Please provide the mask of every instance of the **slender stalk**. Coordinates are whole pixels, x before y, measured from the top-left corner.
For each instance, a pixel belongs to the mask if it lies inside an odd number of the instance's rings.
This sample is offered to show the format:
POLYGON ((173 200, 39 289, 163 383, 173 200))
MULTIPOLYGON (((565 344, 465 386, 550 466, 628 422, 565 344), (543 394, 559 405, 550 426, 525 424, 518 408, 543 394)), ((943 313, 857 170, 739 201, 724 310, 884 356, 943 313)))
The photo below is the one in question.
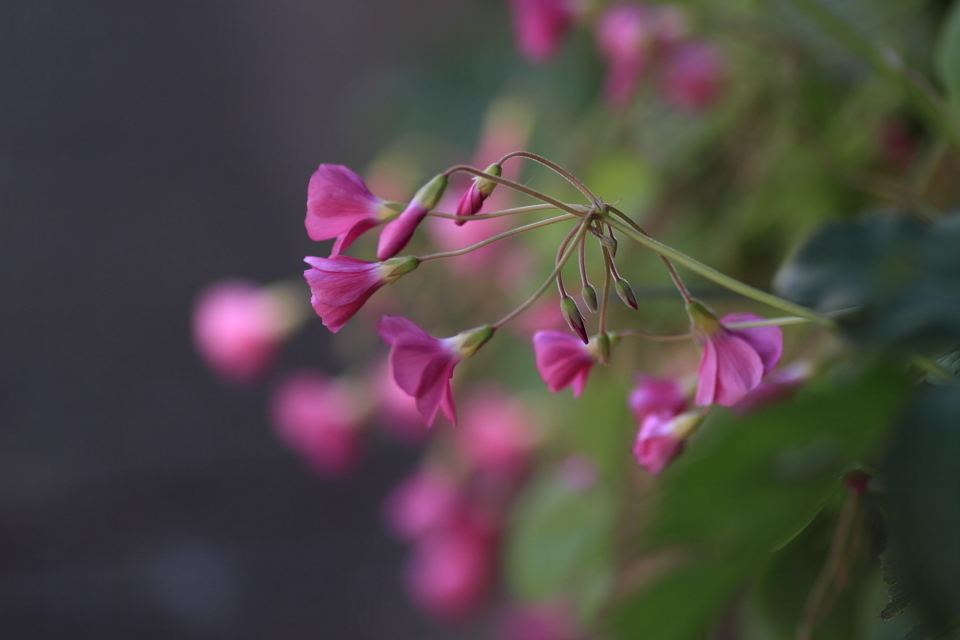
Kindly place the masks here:
POLYGON ((512 208, 483 214, 477 214, 469 216, 464 216, 434 211, 428 212, 427 216, 463 221, 480 220, 500 217, 535 211, 539 211, 555 209, 554 205, 546 204, 539 204, 512 208))
POLYGON ((576 218, 577 216, 565 214, 519 227, 510 230, 496 235, 468 247, 459 250, 426 255, 418 258, 420 263, 438 259, 460 256, 502 239, 516 235, 528 231, 560 222, 576 218))
POLYGON ((573 245, 568 244, 568 249, 557 263, 554 269, 544 282, 525 302, 492 325, 492 329, 498 329, 527 309, 542 295, 558 275, 576 248, 576 241, 579 241, 585 231, 589 218, 587 218, 578 223, 575 241, 573 245))
MULTIPOLYGON (((668 271, 675 286, 678 290, 686 303, 690 303, 693 299, 691 295, 673 265, 668 258, 661 254, 659 254, 668 271)), ((650 237, 648 233, 634 221, 618 210, 614 210, 623 220, 629 224, 638 232, 647 237, 650 237)))
POLYGON ((612 260, 609 255, 609 250, 605 247, 601 247, 606 265, 604 276, 604 280, 598 327, 598 333, 602 334, 606 332, 606 326, 607 314, 611 282, 612 278, 612 260))
POLYGON ((729 329, 741 329, 774 326, 784 326, 809 323, 811 319, 800 317, 780 317, 782 318, 763 319, 765 320, 743 322, 724 324, 723 326, 729 329))
MULTIPOLYGON (((582 240, 583 234, 579 233, 580 229, 579 225, 572 228, 561 243, 558 248, 555 264, 559 264, 567 248, 574 236, 578 237, 577 244, 582 240)), ((566 297, 567 293, 563 282, 562 273, 558 271, 556 277, 557 286, 561 297, 566 297)), ((589 217, 584 225, 585 228, 589 227, 589 217)))
POLYGON ((467 173, 515 190, 550 204, 556 208, 578 217, 583 217, 587 214, 579 209, 563 203, 554 199, 526 186, 504 178, 490 174, 487 174, 480 170, 468 165, 456 165, 446 170, 445 175, 449 176, 455 173, 460 172, 467 173))
POLYGON ((590 285, 587 274, 586 266, 585 253, 586 241, 585 243, 585 237, 580 239, 578 246, 578 254, 579 252, 578 260, 579 270, 581 278, 582 286, 586 287, 590 285))
MULTIPOLYGON (((837 325, 832 319, 801 306, 755 288, 728 276, 692 258, 637 231, 627 224, 616 218, 609 218, 609 223, 623 233, 640 244, 686 267, 704 277, 728 289, 746 297, 791 314, 806 318, 813 322, 829 328, 836 329, 837 325)), ((620 217, 626 218, 625 215, 611 207, 610 209, 620 217)))
POLYGON ((693 338, 694 334, 690 332, 682 334, 670 335, 652 335, 634 331, 627 331, 623 332, 618 332, 614 334, 610 334, 611 337, 616 336, 620 338, 633 337, 658 342, 670 342, 688 340, 693 338))
POLYGON ((497 164, 501 164, 508 159, 514 157, 521 157, 529 159, 541 164, 549 168, 564 178, 590 200, 598 209, 601 208, 601 202, 582 182, 560 166, 537 154, 525 151, 516 151, 504 155, 497 164))

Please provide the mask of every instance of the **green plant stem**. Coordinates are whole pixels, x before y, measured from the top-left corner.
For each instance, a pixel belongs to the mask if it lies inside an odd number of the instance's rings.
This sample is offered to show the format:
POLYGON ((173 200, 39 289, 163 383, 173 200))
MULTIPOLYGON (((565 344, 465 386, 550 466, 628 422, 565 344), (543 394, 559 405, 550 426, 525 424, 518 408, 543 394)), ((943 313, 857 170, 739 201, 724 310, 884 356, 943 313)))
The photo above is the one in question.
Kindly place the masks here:
POLYGON ((611 333, 611 337, 615 336, 620 338, 633 337, 656 342, 670 342, 688 340, 693 338, 694 334, 690 332, 682 334, 670 335, 654 335, 633 331, 611 333))
POLYGON ((560 272, 568 259, 569 259, 576 247, 577 242, 582 238, 590 219, 586 218, 579 221, 575 238, 573 243, 568 243, 568 247, 564 254, 558 262, 551 273, 540 287, 525 302, 492 325, 492 329, 498 329, 527 309, 544 293, 560 272))
POLYGON ((469 216, 462 216, 454 214, 432 211, 427 214, 429 216, 466 222, 477 220, 482 220, 535 211, 539 211, 557 209, 553 205, 547 204, 539 204, 512 208, 483 214, 477 214, 469 216))
POLYGON ((604 277, 602 296, 602 301, 600 311, 598 328, 598 333, 602 334, 606 332, 607 313, 609 304, 609 296, 612 277, 612 260, 606 247, 601 247, 606 266, 604 277))
POLYGON ((420 263, 439 259, 460 256, 502 239, 516 235, 521 233, 567 220, 573 219, 578 217, 570 214, 565 214, 519 227, 510 230, 496 235, 468 247, 459 250, 426 255, 418 258, 420 263))
POLYGON ((448 176, 458 172, 467 173, 515 190, 540 200, 553 206, 553 207, 578 217, 583 217, 588 214, 581 208, 565 204, 526 186, 504 178, 490 174, 487 174, 480 170, 468 165, 456 165, 449 168, 444 174, 448 176))
POLYGON ((934 360, 919 354, 913 354, 909 357, 913 365, 937 379, 953 386, 960 386, 960 379, 934 360))
MULTIPOLYGON (((832 319, 811 310, 755 288, 728 276, 656 240, 637 231, 627 224, 616 218, 609 218, 608 223, 640 244, 673 261, 682 265, 717 284, 746 297, 780 310, 803 318, 832 329, 836 329, 837 325, 832 319)), ((610 210, 619 216, 627 217, 611 207, 610 210)))
MULTIPOLYGON (((567 234, 560 244, 556 255, 555 264, 560 264, 567 249, 570 244, 572 239, 576 236, 578 245, 583 239, 583 234, 579 234, 580 226, 574 226, 567 234)), ((562 273, 559 270, 556 274, 556 281, 561 298, 566 297, 567 293, 563 281, 562 273)), ((586 223, 585 228, 590 226, 586 223)))
POLYGON ((570 173, 558 165, 547 159, 535 153, 524 151, 514 151, 503 156, 496 164, 500 164, 513 157, 520 157, 532 160, 549 168, 565 179, 582 193, 597 209, 601 208, 601 202, 584 184, 570 173))

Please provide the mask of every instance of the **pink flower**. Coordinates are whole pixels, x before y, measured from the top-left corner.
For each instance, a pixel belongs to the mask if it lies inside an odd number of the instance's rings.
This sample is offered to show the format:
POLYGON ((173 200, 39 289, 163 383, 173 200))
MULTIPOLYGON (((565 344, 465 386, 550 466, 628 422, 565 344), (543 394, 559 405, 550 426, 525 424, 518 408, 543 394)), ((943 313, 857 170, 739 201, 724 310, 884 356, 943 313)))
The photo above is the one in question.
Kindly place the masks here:
POLYGON ((670 104, 684 110, 692 112, 702 112, 711 107, 719 96, 723 87, 724 73, 722 56, 718 48, 708 42, 682 44, 675 48, 668 59, 662 78, 662 89, 665 100, 670 104))
POLYGON ((682 453, 687 437, 703 419, 703 414, 696 412, 690 412, 673 415, 665 412, 651 414, 645 417, 641 424, 633 450, 638 463, 651 475, 657 475, 674 459, 682 453))
POLYGON ((311 177, 308 186, 307 210, 305 224, 309 237, 316 241, 337 238, 330 255, 334 256, 347 249, 357 237, 369 229, 394 217, 397 213, 389 207, 385 201, 373 195, 361 178, 345 166, 330 164, 321 164, 311 177))
POLYGON ((578 339, 568 334, 555 331, 540 331, 534 334, 533 340, 537 370, 551 392, 555 393, 568 386, 572 387, 574 397, 579 397, 584 387, 589 373, 596 360, 596 356, 590 345, 586 345, 578 339))
POLYGON ((312 268, 303 272, 312 293, 311 304, 329 330, 335 333, 348 321, 379 288, 397 279, 418 266, 417 258, 411 256, 381 263, 362 261, 348 256, 336 255, 330 258, 308 257, 304 259, 312 268))
POLYGON ((665 414, 672 417, 684 411, 688 403, 687 395, 684 391, 679 382, 673 379, 660 379, 642 374, 637 377, 637 385, 630 393, 628 397, 628 404, 638 423, 641 424, 650 414, 665 414))
POLYGON ((608 70, 604 85, 604 93, 608 101, 617 107, 626 105, 647 65, 654 33, 655 17, 651 9, 642 5, 630 4, 616 4, 607 9, 598 17, 596 25, 596 37, 599 53, 608 62, 608 70))
POLYGON ((272 362, 282 342, 299 322, 300 317, 295 302, 290 300, 288 293, 281 289, 266 289, 245 281, 226 281, 212 285, 202 292, 195 303, 193 315, 193 335, 196 348, 208 365, 221 377, 234 383, 249 383, 263 373, 272 362))
POLYGON ((377 328, 382 339, 391 347, 390 362, 396 384, 406 393, 416 399, 417 407, 428 426, 432 424, 439 409, 452 423, 456 423, 456 413, 452 395, 451 380, 454 368, 459 361, 471 355, 493 335, 493 329, 488 326, 476 328, 446 339, 438 339, 430 336, 412 322, 402 317, 388 315, 381 318, 377 328))
POLYGON ((355 468, 360 456, 361 444, 359 425, 360 411, 352 393, 346 386, 319 373, 311 372, 301 372, 289 376, 274 393, 272 403, 272 421, 278 435, 283 442, 302 457, 309 466, 322 475, 330 477, 341 477, 348 474, 355 468))
MULTIPOLYGON (((475 214, 480 211, 485 200, 493 193, 496 183, 476 176, 468 189, 461 197, 458 202, 456 210, 456 215, 466 218, 475 214)), ((484 172, 498 177, 502 175, 502 169, 500 165, 492 164, 485 169, 484 172)), ((467 219, 454 221, 459 226, 465 224, 467 219)))
POLYGON ((455 434, 457 449, 467 466, 491 477, 509 482, 520 480, 527 471, 531 456, 539 437, 534 418, 522 403, 507 396, 497 388, 489 388, 472 397, 467 405, 463 419, 455 434))
POLYGON ((379 260, 386 260, 396 255, 407 245, 416 229, 427 213, 435 207, 442 197, 448 183, 448 179, 444 174, 436 176, 419 190, 399 217, 386 225, 382 231, 378 243, 377 256, 379 260))
POLYGON ((566 0, 509 0, 513 16, 513 23, 519 49, 532 63, 540 63, 552 57, 557 53, 564 37, 572 25, 574 14, 572 9, 566 0))
POLYGON ((447 621, 459 621, 475 613, 486 601, 494 576, 494 568, 497 564, 495 538, 493 530, 489 523, 471 513, 465 513, 457 523, 422 539, 416 545, 405 574, 407 587, 415 603, 426 613, 436 618, 447 621))
POLYGON ((500 622, 498 632, 495 637, 499 640, 573 640, 579 636, 576 623, 571 614, 571 610, 568 604, 557 602, 552 603, 530 604, 514 608, 505 614, 500 622))
POLYGON ((697 405, 706 406, 714 403, 729 407, 738 403, 753 389, 759 385, 763 376, 771 371, 779 361, 782 351, 782 330, 775 326, 740 329, 729 329, 725 325, 763 320, 752 314, 730 314, 718 321, 713 314, 697 301, 687 305, 696 330, 703 345, 703 353, 698 369, 698 387, 695 400, 697 405))
POLYGON ((461 498, 457 485, 449 474, 439 469, 429 467, 418 471, 408 477, 392 491, 384 505, 384 516, 392 532, 401 540, 412 541, 432 533, 448 525, 461 505, 461 498))

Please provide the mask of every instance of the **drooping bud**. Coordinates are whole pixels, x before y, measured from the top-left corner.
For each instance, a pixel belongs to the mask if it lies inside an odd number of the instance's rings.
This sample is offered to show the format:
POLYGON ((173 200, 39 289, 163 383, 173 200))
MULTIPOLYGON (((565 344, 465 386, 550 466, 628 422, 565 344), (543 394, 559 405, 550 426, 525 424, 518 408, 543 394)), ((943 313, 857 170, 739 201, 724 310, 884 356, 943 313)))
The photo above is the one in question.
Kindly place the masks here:
POLYGON ((608 252, 612 260, 616 256, 618 246, 618 242, 614 237, 605 235, 600 235, 599 238, 600 243, 608 252))
MULTIPOLYGON (((469 189, 461 196, 457 206, 456 215, 466 218, 479 212, 482 207, 483 203, 492 193, 496 186, 495 182, 476 176, 469 189)), ((499 177, 502 173, 502 167, 497 164, 492 164, 483 171, 487 174, 499 177)), ((457 226, 465 225, 466 219, 454 221, 457 226)))
POLYGON ((686 305, 688 316, 690 317, 692 328, 706 338, 718 333, 721 329, 719 319, 708 307, 698 300, 691 300, 686 305))
POLYGON ((418 267, 420 262, 418 258, 414 256, 404 256, 402 257, 389 259, 381 263, 380 267, 382 277, 386 283, 392 283, 404 275, 414 270, 418 267))
POLYGON ((439 174, 425 185, 419 189, 404 211, 397 218, 386 225, 381 233, 378 244, 377 256, 379 260, 386 260, 394 256, 402 250, 409 241, 417 227, 429 211, 436 207, 446 188, 448 181, 447 175, 439 174))
POLYGON ((636 297, 632 288, 628 281, 620 277, 615 283, 616 291, 623 302, 628 306, 635 310, 639 309, 636 297))
POLYGON ((590 312, 596 312, 598 309, 598 301, 595 288, 588 284, 583 287, 581 295, 586 307, 587 307, 590 312))
POLYGON ((561 299, 561 310, 563 315, 571 330, 575 332, 584 344, 589 344, 589 339, 586 330, 584 320, 575 301, 570 296, 566 296, 561 299))

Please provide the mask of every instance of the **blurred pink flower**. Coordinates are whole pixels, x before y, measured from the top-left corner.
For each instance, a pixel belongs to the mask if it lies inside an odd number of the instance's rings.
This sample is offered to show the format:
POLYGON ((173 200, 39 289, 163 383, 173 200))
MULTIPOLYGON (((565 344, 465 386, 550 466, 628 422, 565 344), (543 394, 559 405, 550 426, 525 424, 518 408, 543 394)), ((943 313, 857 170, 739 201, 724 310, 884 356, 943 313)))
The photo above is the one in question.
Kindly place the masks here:
POLYGON ((421 444, 429 435, 422 427, 423 419, 417 408, 415 399, 403 391, 395 381, 387 358, 370 369, 368 386, 376 395, 381 425, 386 432, 404 442, 412 444, 421 444))
POLYGON ((713 106, 723 89, 724 77, 724 66, 722 54, 715 45, 705 42, 679 44, 669 55, 662 76, 661 88, 666 102, 680 109, 691 112, 702 112, 713 106))
POLYGON ((493 329, 487 326, 467 331, 445 339, 434 338, 405 318, 390 315, 382 317, 377 328, 382 339, 391 346, 390 361, 395 381, 404 392, 416 399, 418 408, 427 425, 431 426, 439 409, 452 423, 456 424, 456 413, 452 395, 451 380, 455 365, 465 357, 471 355, 493 335, 493 329))
POLYGON ((427 467, 413 473, 401 482, 389 495, 384 505, 384 517, 393 534, 398 538, 405 541, 412 541, 432 533, 448 525, 457 513, 462 501, 458 486, 450 475, 436 467, 427 467))
POLYGON ((655 10, 645 5, 620 3, 609 6, 597 19, 595 33, 599 54, 606 59, 608 67, 603 89, 606 99, 615 106, 621 107, 627 104, 649 60, 656 24, 655 10))
POLYGON ((322 475, 329 477, 341 477, 347 475, 356 467, 361 451, 361 438, 359 420, 361 412, 353 395, 345 385, 318 372, 302 371, 288 376, 272 396, 272 421, 278 435, 283 442, 302 457, 309 466, 322 475))
POLYGON ((567 0, 509 0, 518 47, 523 55, 532 63, 540 63, 554 56, 558 51, 563 40, 573 23, 574 11, 567 0))
POLYGON ((282 342, 299 322, 301 315, 289 299, 288 292, 278 289, 263 288, 246 281, 237 280, 220 282, 209 286, 198 297, 194 306, 192 324, 195 347, 204 360, 216 374, 228 381, 242 384, 251 382, 262 374, 271 365, 282 342))
POLYGON ((551 392, 555 393, 568 386, 572 387, 574 397, 578 397, 584 388, 589 373, 597 359, 590 347, 574 336, 556 331, 539 331, 533 337, 536 364, 537 370, 551 392))
POLYGON ((304 271, 304 275, 312 293, 311 304, 329 330, 335 333, 348 321, 379 288, 397 279, 417 267, 417 259, 411 256, 381 263, 362 261, 348 256, 336 255, 330 258, 307 257, 303 260, 313 268, 304 271))
POLYGON ((808 362, 796 362, 788 366, 773 371, 762 379, 759 385, 747 393, 741 401, 730 408, 734 413, 741 416, 748 414, 764 406, 785 401, 791 398, 797 391, 810 377, 812 373, 812 368, 808 362))
POLYGON ((461 456, 468 466, 490 476, 510 482, 520 480, 528 469, 530 458, 538 440, 538 433, 534 418, 521 401, 509 397, 499 389, 490 387, 473 396, 467 404, 462 421, 455 433, 456 444, 461 456))
POLYGON ((489 524, 468 516, 462 518, 455 524, 422 539, 415 546, 405 574, 407 587, 415 603, 427 614, 444 621, 453 622, 462 620, 476 613, 486 601, 493 581, 496 556, 495 536, 489 524))
POLYGON ((668 412, 648 414, 641 423, 633 451, 638 463, 651 475, 658 475, 666 466, 682 452, 688 436, 703 418, 703 414, 696 412, 690 412, 672 415, 668 412))
POLYGON ((696 404, 703 406, 715 403, 728 407, 735 405, 760 384, 761 378, 775 367, 781 356, 783 343, 782 330, 776 326, 736 329, 728 329, 725 325, 741 322, 761 321, 760 317, 750 314, 730 314, 717 321, 715 317, 699 303, 687 307, 692 309, 691 316, 703 347, 703 352, 698 371, 698 386, 695 400, 696 404), (698 305, 702 312, 692 308, 698 305))
POLYGON ((373 227, 396 216, 396 212, 389 208, 385 201, 373 195, 360 177, 345 166, 332 164, 321 164, 311 177, 308 186, 307 210, 305 224, 309 237, 316 241, 337 238, 330 255, 334 256, 347 249, 359 235, 373 227))
POLYGON ((628 405, 639 425, 651 414, 665 414, 673 416, 683 412, 688 403, 687 395, 679 382, 673 379, 661 379, 641 374, 637 378, 637 384, 628 396, 628 405))

